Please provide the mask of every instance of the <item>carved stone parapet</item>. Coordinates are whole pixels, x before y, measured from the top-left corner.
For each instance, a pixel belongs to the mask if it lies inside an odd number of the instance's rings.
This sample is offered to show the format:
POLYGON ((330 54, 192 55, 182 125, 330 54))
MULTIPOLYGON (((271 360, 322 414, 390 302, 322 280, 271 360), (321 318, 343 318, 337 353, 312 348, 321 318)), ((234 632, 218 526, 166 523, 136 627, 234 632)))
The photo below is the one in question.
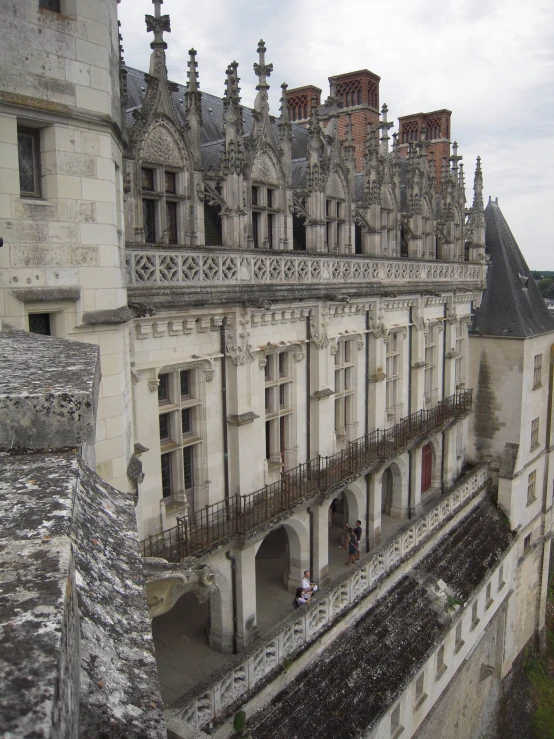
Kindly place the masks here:
POLYGON ((248 411, 240 414, 231 414, 227 416, 227 421, 230 425, 239 426, 245 425, 251 423, 256 419, 260 417, 259 415, 252 411, 248 411))
POLYGON ((318 401, 327 398, 336 393, 329 388, 322 388, 322 389, 312 392, 311 397, 317 399, 318 401))

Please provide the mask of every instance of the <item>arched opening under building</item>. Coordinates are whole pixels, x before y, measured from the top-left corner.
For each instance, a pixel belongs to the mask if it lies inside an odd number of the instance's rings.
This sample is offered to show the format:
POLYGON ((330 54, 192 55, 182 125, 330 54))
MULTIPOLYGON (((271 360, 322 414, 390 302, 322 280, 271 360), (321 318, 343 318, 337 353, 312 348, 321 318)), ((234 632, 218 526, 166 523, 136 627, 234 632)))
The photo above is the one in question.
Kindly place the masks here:
POLYGON ((200 603, 193 592, 187 592, 182 595, 170 610, 152 620, 152 630, 157 668, 163 700, 167 704, 172 702, 220 667, 230 658, 230 654, 211 649, 209 645, 208 633, 210 621, 210 600, 200 603))
POLYGON ((382 493, 381 504, 381 525, 382 541, 386 541, 389 537, 393 536, 398 529, 403 526, 408 515, 406 487, 407 483, 398 463, 393 462, 383 471, 381 481, 381 489, 382 493))
POLYGON ((291 574, 291 548, 294 556, 295 542, 290 542, 290 537, 295 537, 293 530, 288 526, 281 526, 267 534, 259 547, 256 556, 256 621, 260 634, 264 634, 283 618, 291 612, 293 594, 290 589, 293 585, 291 574))

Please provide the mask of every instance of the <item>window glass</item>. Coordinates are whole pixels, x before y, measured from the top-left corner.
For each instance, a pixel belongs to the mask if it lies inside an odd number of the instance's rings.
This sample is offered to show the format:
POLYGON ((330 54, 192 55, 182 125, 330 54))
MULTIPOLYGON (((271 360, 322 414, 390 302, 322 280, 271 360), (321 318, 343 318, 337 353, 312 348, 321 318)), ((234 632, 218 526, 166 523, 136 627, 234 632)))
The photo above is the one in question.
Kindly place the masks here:
POLYGON ((18 147, 20 190, 22 195, 35 196, 40 196, 39 157, 39 131, 30 131, 18 130, 18 147))
POLYGON ((51 335, 50 318, 50 313, 39 313, 37 314, 29 314, 29 331, 35 333, 46 335, 51 335))

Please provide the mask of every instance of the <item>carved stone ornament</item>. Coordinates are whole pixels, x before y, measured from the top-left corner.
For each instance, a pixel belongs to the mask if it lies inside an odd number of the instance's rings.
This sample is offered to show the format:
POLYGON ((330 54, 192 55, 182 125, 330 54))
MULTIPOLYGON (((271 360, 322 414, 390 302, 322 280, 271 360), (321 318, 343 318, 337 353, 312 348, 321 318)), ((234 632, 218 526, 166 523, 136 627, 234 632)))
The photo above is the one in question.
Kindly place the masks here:
POLYGON ((148 133, 142 146, 141 153, 141 158, 143 161, 180 168, 184 166, 183 158, 178 146, 173 136, 163 124, 158 124, 148 133))
POLYGON ((311 394, 311 398, 312 397, 318 400, 318 401, 329 397, 334 394, 335 394, 335 391, 334 391, 329 388, 323 388, 320 390, 315 391, 311 394))
POLYGON ((279 184, 280 178, 276 168, 269 155, 265 152, 263 152, 256 157, 252 166, 251 177, 253 181, 257 181, 269 184, 279 184))
POLYGON ((251 423, 256 419, 260 417, 259 415, 252 411, 248 411, 241 414, 232 414, 228 415, 227 420, 230 425, 239 426, 245 425, 251 423))
POLYGON ((254 357, 252 353, 252 347, 249 341, 250 334, 247 330, 248 321, 246 317, 248 311, 244 310, 240 312, 242 317, 239 321, 241 327, 235 332, 228 330, 225 331, 225 343, 226 353, 232 360, 236 366, 254 362, 254 357))
POLYGON ((346 200, 345 189, 343 184, 337 172, 333 170, 329 177, 326 190, 327 195, 331 197, 343 200, 346 200))
POLYGON ((149 391, 152 392, 156 392, 158 388, 160 383, 159 379, 155 378, 157 379, 149 379, 148 382, 149 391))
POLYGON ((267 355, 263 352, 261 352, 259 358, 258 357, 258 362, 260 370, 264 370, 267 364, 267 355))
POLYGON ((305 357, 306 356, 304 352, 299 349, 298 351, 293 352, 293 360, 296 362, 301 362, 305 357))

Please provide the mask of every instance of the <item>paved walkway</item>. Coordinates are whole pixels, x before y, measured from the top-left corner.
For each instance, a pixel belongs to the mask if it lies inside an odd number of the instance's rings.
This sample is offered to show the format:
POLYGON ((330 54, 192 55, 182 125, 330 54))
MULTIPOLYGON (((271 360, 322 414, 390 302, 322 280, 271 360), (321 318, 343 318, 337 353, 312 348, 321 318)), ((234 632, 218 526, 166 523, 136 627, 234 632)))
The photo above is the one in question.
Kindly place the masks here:
MULTIPOLYGON (((192 592, 181 597, 171 611, 154 619, 152 624, 157 664, 163 699, 168 706, 177 698, 224 664, 232 655, 219 653, 208 646, 206 627, 209 617, 209 603, 199 603, 192 592)), ((286 565, 285 530, 281 527, 267 536, 259 550, 256 561, 257 623, 262 635, 292 611, 292 594, 287 591, 283 582, 283 575, 286 565)), ((329 571, 332 581, 345 571, 346 552, 339 548, 342 531, 342 517, 338 515, 334 526, 329 526, 329 571)), ((382 514, 382 542, 389 540, 407 521, 393 518, 382 514)), ((426 507, 433 500, 425 500, 426 507)))

